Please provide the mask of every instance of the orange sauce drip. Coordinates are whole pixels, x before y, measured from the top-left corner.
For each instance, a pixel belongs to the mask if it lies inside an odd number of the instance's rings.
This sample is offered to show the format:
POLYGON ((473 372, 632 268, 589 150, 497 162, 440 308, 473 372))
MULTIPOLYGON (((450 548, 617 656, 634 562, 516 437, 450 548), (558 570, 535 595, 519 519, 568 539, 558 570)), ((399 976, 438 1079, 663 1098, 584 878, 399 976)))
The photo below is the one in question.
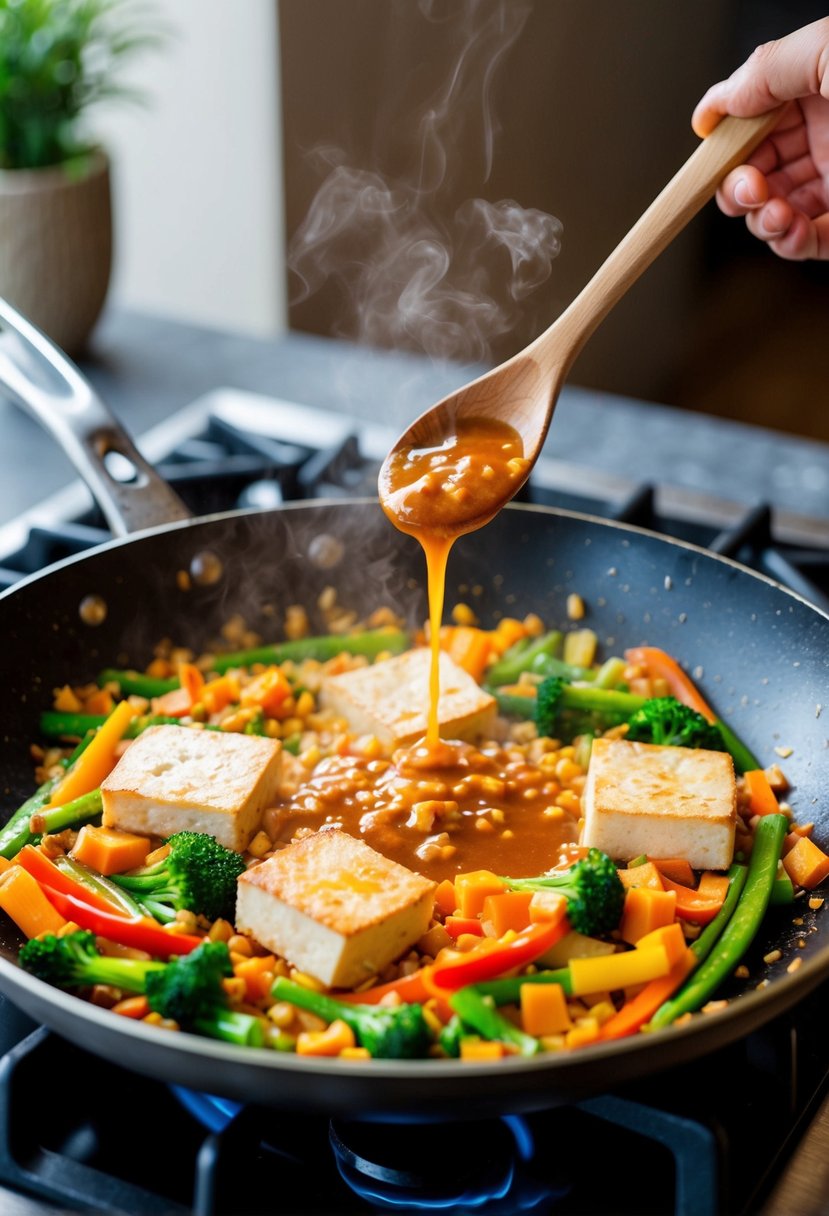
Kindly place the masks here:
MULTIPOLYGON (((449 552, 455 539, 488 523, 503 502, 513 495, 525 478, 528 466, 520 434, 507 424, 490 418, 461 418, 456 421, 455 432, 439 443, 394 451, 387 459, 380 472, 379 487, 381 504, 388 518, 402 531, 416 538, 423 547, 427 566, 431 656, 428 724, 425 742, 432 765, 438 764, 441 752, 439 730, 439 673, 440 629, 444 602, 446 569, 449 552)), ((453 763, 447 753, 443 763, 453 763)))

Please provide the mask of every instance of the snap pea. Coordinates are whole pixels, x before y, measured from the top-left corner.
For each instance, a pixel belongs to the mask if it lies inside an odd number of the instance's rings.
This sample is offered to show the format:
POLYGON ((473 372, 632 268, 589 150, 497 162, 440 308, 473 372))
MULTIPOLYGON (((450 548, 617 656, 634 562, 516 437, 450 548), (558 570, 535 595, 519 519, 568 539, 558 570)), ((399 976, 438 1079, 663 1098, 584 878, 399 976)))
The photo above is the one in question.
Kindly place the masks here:
POLYGON ((62 805, 39 809, 33 812, 15 824, 13 831, 0 850, 0 855, 10 859, 16 855, 24 845, 31 843, 41 834, 58 832, 68 827, 73 827, 99 819, 102 811, 101 790, 94 790, 62 805), (36 815, 40 821, 36 832, 31 831, 31 824, 32 815, 36 815))
POLYGON ((757 825, 751 857, 744 885, 731 917, 707 957, 675 996, 661 1006, 649 1023, 649 1028, 655 1029, 668 1025, 681 1015, 698 1010, 738 965, 757 932, 769 903, 783 840, 788 829, 788 820, 783 814, 770 814, 761 818, 757 825))
MULTIPOLYGON (((62 774, 46 781, 11 815, 0 831, 0 856, 9 859, 15 855, 23 845, 19 843, 22 831, 28 832, 28 824, 32 815, 41 811, 48 805, 52 792, 59 780, 64 779, 62 774)), ((69 757, 59 763, 67 771, 82 753, 93 737, 90 733, 84 737, 69 757)), ((23 843, 28 843, 24 838, 23 843)))
POLYGON ((123 670, 106 668, 97 677, 97 683, 101 688, 109 684, 117 684, 123 697, 133 695, 149 698, 161 696, 180 687, 178 677, 163 678, 150 676, 134 670, 123 670))
POLYGON ((140 917, 145 914, 139 903, 126 891, 113 882, 68 855, 60 855, 52 859, 55 865, 81 885, 101 896, 126 915, 132 917, 140 917))
POLYGON ((326 661, 343 653, 347 653, 374 658, 382 652, 401 653, 411 647, 410 635, 404 631, 388 627, 360 631, 350 635, 328 635, 291 640, 237 652, 215 656, 212 667, 217 673, 222 674, 231 668, 248 667, 254 663, 277 664, 288 661, 300 662, 307 659, 326 661))
POLYGON ((494 686, 515 684, 524 671, 530 670, 535 660, 540 656, 559 656, 563 640, 563 633, 554 629, 533 641, 522 639, 506 650, 499 660, 489 670, 490 681, 494 686))

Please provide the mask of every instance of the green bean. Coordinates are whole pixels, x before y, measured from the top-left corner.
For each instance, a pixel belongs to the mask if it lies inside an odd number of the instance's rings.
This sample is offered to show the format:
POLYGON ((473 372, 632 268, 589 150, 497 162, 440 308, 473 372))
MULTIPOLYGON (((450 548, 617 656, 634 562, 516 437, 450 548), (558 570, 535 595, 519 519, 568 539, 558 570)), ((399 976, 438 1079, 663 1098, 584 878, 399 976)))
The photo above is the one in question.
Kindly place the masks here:
POLYGON ((36 811, 23 822, 18 823, 16 833, 3 847, 0 853, 9 860, 26 845, 42 834, 58 832, 68 827, 74 827, 100 818, 102 807, 100 790, 95 790, 64 804, 36 811), (31 831, 31 821, 36 816, 37 831, 31 831))
POLYGON ((728 725, 717 717, 714 723, 720 732, 726 749, 731 756, 738 774, 764 767, 757 758, 728 725))
POLYGON ((540 984, 555 983, 560 984, 566 995, 571 995, 571 983, 569 967, 555 970, 543 971, 524 976, 503 978, 479 983, 472 986, 479 995, 492 997, 496 1005, 515 1003, 520 1000, 520 989, 523 984, 540 984))
MULTIPOLYGON (((103 715, 70 714, 57 711, 45 711, 40 716, 39 727, 42 734, 50 738, 60 738, 76 736, 88 731, 96 731, 106 719, 103 715)), ((151 725, 180 725, 179 718, 163 715, 143 715, 133 719, 124 734, 125 738, 134 738, 151 725)))
POLYGON ((178 677, 163 678, 153 677, 134 670, 123 670, 106 668, 100 673, 97 679, 97 684, 101 687, 111 684, 117 684, 123 697, 135 695, 147 698, 151 698, 163 695, 180 687, 178 677))
POLYGON ((105 899, 129 917, 142 917, 144 913, 139 903, 127 892, 106 877, 97 873, 82 863, 67 855, 61 855, 52 859, 55 865, 81 885, 105 899))
MULTIPOLYGON (((32 815, 41 811, 49 802, 53 791, 59 780, 63 779, 61 775, 47 780, 13 813, 0 831, 0 856, 10 860, 22 846, 15 847, 23 829, 28 830, 29 821, 32 815)), ((86 735, 81 741, 69 757, 59 762, 66 771, 72 766, 91 740, 92 735, 86 735)))
POLYGON ((522 639, 509 648, 489 670, 488 675, 493 686, 514 684, 523 672, 529 670, 538 656, 556 656, 560 653, 564 635, 560 631, 554 630, 533 641, 522 639))
POLYGON ((722 981, 734 971, 757 933, 769 903, 783 840, 788 829, 788 820, 783 814, 770 814, 761 818, 757 825, 751 857, 744 886, 730 919, 707 957, 675 996, 661 1006, 649 1023, 650 1029, 668 1025, 686 1012, 695 1012, 707 1001, 722 981))
POLYGON ((385 627, 356 633, 349 635, 329 635, 291 640, 228 654, 216 655, 212 668, 221 675, 231 668, 244 668, 256 663, 277 664, 288 661, 300 662, 307 659, 325 661, 346 653, 374 658, 379 654, 387 651, 396 654, 402 653, 411 646, 410 634, 397 629, 385 627))

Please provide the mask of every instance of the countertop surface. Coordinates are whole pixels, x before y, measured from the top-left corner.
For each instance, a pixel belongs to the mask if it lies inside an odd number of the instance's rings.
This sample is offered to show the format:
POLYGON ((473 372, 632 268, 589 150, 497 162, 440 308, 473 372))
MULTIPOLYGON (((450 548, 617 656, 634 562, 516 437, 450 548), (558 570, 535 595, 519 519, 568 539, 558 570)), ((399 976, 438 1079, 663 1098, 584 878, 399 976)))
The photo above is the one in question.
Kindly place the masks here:
MULTIPOLYGON (((378 422, 400 431, 415 415, 482 369, 454 364, 436 365, 420 356, 360 348, 347 342, 294 333, 270 340, 211 330, 147 315, 111 310, 103 319, 93 339, 91 354, 79 364, 110 408, 136 436, 206 392, 221 386, 245 389, 378 422)), ((564 387, 544 452, 550 457, 643 480, 695 489, 750 504, 764 498, 780 508, 829 519, 829 445, 676 409, 576 387, 564 387)), ((0 525, 70 481, 75 476, 67 458, 17 406, 0 399, 0 525)))

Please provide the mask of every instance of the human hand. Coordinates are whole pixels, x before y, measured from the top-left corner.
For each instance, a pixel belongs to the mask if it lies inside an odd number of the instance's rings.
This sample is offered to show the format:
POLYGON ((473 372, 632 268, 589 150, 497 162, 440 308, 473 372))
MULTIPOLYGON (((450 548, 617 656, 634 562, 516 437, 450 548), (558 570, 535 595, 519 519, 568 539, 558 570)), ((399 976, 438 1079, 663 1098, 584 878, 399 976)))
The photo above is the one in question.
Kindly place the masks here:
POLYGON ((749 117, 765 113, 784 102, 788 102, 774 131, 755 151, 746 164, 736 168, 726 177, 717 193, 718 206, 728 216, 745 216, 748 230, 781 257, 796 261, 809 258, 829 259, 829 18, 823 18, 779 40, 762 45, 728 79, 711 87, 696 106, 692 119, 693 129, 702 138, 710 133, 724 114, 749 117))

